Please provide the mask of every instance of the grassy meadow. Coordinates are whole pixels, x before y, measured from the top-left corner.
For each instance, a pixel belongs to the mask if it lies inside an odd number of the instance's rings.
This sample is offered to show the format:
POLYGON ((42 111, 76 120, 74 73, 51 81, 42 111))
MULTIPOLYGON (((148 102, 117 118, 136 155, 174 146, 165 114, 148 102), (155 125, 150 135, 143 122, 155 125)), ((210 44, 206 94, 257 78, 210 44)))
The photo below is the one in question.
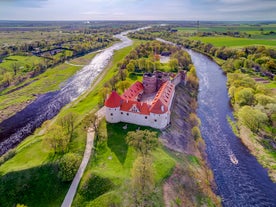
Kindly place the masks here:
POLYGON ((194 36, 196 37, 191 37, 188 39, 194 40, 198 40, 203 42, 204 43, 210 43, 215 46, 218 47, 223 47, 221 46, 230 47, 238 47, 251 46, 253 45, 258 46, 263 45, 267 47, 269 47, 276 48, 276 35, 274 40, 262 39, 258 39, 242 38, 226 36, 218 36, 202 37, 194 36))
MULTIPOLYGON (((133 163, 137 156, 137 154, 133 148, 128 146, 125 139, 128 131, 135 131, 140 126, 129 124, 127 124, 127 130, 122 129, 125 123, 111 124, 102 121, 100 127, 100 136, 97 141, 96 148, 83 177, 76 196, 74 200, 73 206, 95 206, 93 207, 109 206, 115 203, 119 204, 119 206, 123 206, 124 200, 129 196, 125 190, 129 188, 131 177, 131 171, 133 163), (98 177, 97 182, 110 182, 112 187, 106 189, 104 184, 95 182, 93 184, 89 184, 94 175, 98 177), (84 191, 88 185, 89 187, 89 192, 84 191)), ((158 186, 162 183, 162 181, 170 175, 175 164, 175 160, 170 155, 164 151, 161 146, 152 153, 153 155, 154 179, 158 186)), ((162 206, 162 193, 160 190, 156 192, 156 206, 162 206)), ((154 130, 146 127, 140 127, 141 130, 147 129, 154 130)))

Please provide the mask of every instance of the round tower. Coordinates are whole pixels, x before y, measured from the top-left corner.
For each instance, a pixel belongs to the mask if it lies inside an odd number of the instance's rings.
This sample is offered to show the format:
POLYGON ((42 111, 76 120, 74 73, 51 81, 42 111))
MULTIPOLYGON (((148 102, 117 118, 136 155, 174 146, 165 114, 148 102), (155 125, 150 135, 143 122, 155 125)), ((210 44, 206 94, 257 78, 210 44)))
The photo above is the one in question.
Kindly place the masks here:
POLYGON ((143 82, 144 92, 145 94, 149 94, 153 93, 157 91, 157 78, 155 74, 149 73, 145 73, 143 77, 143 82))

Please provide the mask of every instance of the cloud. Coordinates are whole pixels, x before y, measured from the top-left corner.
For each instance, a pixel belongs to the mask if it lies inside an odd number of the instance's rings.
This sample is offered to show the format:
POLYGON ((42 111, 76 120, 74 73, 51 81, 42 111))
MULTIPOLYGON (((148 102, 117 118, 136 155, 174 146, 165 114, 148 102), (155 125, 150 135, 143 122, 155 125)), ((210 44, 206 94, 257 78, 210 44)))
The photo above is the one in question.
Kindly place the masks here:
POLYGON ((276 0, 76 0, 69 0, 65 1, 59 0, 0 0, 0 19, 4 19, 55 20, 82 20, 86 19, 107 20, 191 20, 276 20, 276 0))
POLYGON ((42 7, 44 3, 45 3, 49 0, 1 0, 0 3, 0 5, 3 4, 6 6, 11 7, 20 7, 37 8, 42 7))

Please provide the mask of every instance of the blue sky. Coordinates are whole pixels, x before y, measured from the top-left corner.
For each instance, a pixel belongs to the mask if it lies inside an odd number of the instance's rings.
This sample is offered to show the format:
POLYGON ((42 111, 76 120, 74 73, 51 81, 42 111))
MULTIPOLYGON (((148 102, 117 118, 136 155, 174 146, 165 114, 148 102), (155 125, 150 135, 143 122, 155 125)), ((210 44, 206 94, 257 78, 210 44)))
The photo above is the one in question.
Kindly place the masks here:
POLYGON ((252 20, 276 20, 276 0, 0 0, 0 20, 252 20))

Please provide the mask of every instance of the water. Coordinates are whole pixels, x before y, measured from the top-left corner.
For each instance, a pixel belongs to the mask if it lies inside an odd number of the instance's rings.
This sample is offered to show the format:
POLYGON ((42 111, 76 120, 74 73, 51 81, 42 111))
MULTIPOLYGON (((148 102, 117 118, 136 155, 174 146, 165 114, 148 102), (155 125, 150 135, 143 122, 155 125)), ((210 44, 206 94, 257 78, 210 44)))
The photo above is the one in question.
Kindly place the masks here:
POLYGON ((196 68, 199 81, 198 109, 197 113, 201 121, 201 132, 206 144, 206 149, 208 156, 208 160, 214 173, 218 193, 222 198, 223 206, 230 207, 272 207, 276 206, 276 185, 270 180, 266 171, 249 152, 245 146, 241 142, 233 133, 227 121, 227 116, 233 118, 231 107, 229 105, 229 99, 227 94, 226 81, 226 77, 218 65, 207 57, 194 51, 188 51, 196 68), (232 162, 229 155, 234 155, 239 163, 232 162))
MULTIPOLYGON (((110 47, 104 50, 93 58, 89 65, 88 65, 83 68, 67 81, 65 85, 59 91, 53 92, 48 93, 41 96, 28 106, 27 107, 10 118, 4 121, 0 125, 0 155, 1 155, 21 142, 25 137, 29 135, 46 120, 53 118, 60 110, 63 106, 69 103, 77 98, 90 87, 91 84, 107 65, 113 55, 114 51, 132 45, 132 40, 125 36, 128 33, 136 30, 130 30, 125 32, 124 32, 114 36, 122 41, 117 43, 110 47)), ((144 29, 149 27, 147 27, 136 29, 139 30, 144 29)))

